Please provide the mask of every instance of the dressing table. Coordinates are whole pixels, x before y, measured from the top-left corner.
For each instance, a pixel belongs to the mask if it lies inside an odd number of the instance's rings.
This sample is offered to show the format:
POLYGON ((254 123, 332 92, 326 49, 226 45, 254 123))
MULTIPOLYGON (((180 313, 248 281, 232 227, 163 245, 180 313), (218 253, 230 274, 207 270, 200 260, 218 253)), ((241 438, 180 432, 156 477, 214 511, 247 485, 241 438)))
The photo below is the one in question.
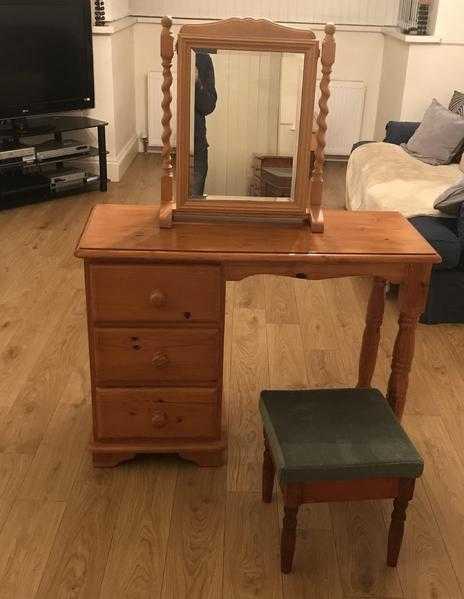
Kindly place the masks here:
POLYGON ((223 464, 227 433, 221 429, 223 349, 226 281, 237 281, 257 273, 312 279, 353 276, 373 277, 373 281, 360 357, 358 387, 369 387, 375 367, 383 313, 386 281, 399 283, 399 327, 394 349, 387 398, 399 418, 403 413, 414 350, 414 337, 417 321, 424 307, 431 267, 441 259, 405 219, 397 213, 359 213, 325 210, 325 234, 315 234, 305 225, 249 223, 178 223, 171 229, 158 228, 158 207, 143 205, 98 205, 92 212, 76 249, 76 256, 84 260, 87 300, 93 415, 93 439, 91 447, 95 466, 113 466, 140 453, 176 453, 205 467, 223 464))
MULTIPOLYGON (((161 51, 163 70, 163 144, 160 206, 122 205, 101 205, 94 208, 75 251, 85 264, 93 412, 93 454, 95 466, 113 466, 140 453, 177 453, 201 466, 221 465, 225 459, 226 435, 221 426, 224 328, 226 282, 261 274, 312 279, 352 276, 374 277, 360 357, 358 387, 370 387, 377 357, 387 281, 400 284, 400 314, 387 397, 399 419, 403 413, 414 346, 415 326, 424 307, 431 267, 440 258, 407 221, 397 213, 360 213, 323 210, 324 159, 331 71, 335 60, 335 26, 327 23, 322 44, 313 32, 260 20, 236 18, 204 24, 186 24, 179 30, 175 46, 169 17, 162 18, 161 51), (280 110, 286 108, 295 115, 297 138, 292 159, 292 178, 289 197, 244 197, 231 191, 244 172, 240 168, 242 156, 269 155, 247 145, 237 153, 234 144, 230 145, 238 129, 236 120, 225 117, 243 95, 236 90, 257 88, 268 110, 259 109, 260 127, 254 134, 246 127, 243 142, 263 146, 262 129, 270 148, 281 125, 280 110), (176 46, 178 58, 176 193, 174 198, 171 137, 172 63, 176 46), (198 193, 189 180, 192 141, 194 148, 194 176, 199 189, 208 180, 208 194, 198 193), (316 80, 319 62, 321 69, 319 109, 313 134, 316 80), (250 75, 238 85, 230 76, 231 72, 250 75), (220 119, 220 135, 214 139, 215 117, 220 119), (301 83, 291 76, 300 69, 301 83)), ((256 121, 249 117, 248 127, 256 121)))

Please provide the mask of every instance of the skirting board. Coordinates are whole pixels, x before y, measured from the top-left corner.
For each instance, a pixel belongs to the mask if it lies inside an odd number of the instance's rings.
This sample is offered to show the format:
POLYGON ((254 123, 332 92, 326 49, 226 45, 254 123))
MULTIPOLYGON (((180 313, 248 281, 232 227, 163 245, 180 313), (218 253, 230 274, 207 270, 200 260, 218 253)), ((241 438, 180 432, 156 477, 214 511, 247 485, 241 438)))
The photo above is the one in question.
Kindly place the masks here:
MULTIPOLYGON (((115 158, 108 156, 108 177, 111 182, 119 182, 135 158, 139 151, 139 141, 136 135, 128 141, 128 142, 115 158)), ((98 172, 98 157, 81 161, 76 161, 75 164, 84 167, 88 168, 93 171, 98 172)))

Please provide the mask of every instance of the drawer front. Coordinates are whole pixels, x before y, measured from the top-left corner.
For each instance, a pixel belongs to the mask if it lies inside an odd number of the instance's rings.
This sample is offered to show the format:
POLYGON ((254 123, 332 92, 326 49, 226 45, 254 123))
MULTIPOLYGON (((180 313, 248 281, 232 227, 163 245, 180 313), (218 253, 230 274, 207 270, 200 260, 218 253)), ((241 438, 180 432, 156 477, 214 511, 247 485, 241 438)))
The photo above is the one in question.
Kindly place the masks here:
POLYGON ((164 391, 160 389, 126 390, 122 389, 112 390, 97 389, 95 406, 96 418, 96 434, 99 439, 165 439, 182 438, 191 439, 219 437, 220 432, 219 419, 219 410, 217 402, 211 403, 201 403, 198 399, 211 400, 216 398, 216 389, 196 390, 189 389, 184 392, 179 389, 164 391), (173 400, 176 397, 185 399, 185 403, 179 403, 173 400))
POLYGON ((90 266, 89 276, 91 301, 91 316, 94 322, 121 322, 136 321, 159 322, 178 322, 219 321, 221 311, 220 268, 213 266, 141 265, 95 265, 90 266))
POLYGON ((198 382, 204 383, 215 382, 218 377, 221 353, 219 345, 220 341, 219 331, 214 329, 183 328, 179 329, 124 329, 103 328, 94 330, 94 343, 95 373, 97 385, 102 386, 155 386, 159 384, 188 384, 198 382))

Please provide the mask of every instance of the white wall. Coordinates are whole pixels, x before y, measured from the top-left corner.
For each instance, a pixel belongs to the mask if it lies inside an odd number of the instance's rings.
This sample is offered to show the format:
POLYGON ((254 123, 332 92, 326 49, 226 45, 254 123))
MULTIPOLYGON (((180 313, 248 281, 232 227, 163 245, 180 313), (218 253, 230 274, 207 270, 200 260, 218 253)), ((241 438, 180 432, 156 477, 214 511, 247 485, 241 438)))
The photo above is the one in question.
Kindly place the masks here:
MULTIPOLYGON (((464 89, 464 71, 462 64, 464 45, 464 0, 437 0, 435 15, 437 36, 443 37, 444 44, 410 44, 383 34, 381 29, 368 28, 354 30, 348 26, 340 26, 337 32, 337 55, 333 78, 342 81, 362 81, 366 88, 366 99, 363 118, 362 139, 382 139, 386 122, 393 119, 420 120, 433 96, 446 105, 454 89, 464 89)), ((119 32, 110 37, 112 42, 100 40, 96 42, 97 116, 109 119, 112 123, 109 132, 109 145, 113 162, 119 165, 122 154, 136 137, 147 136, 147 72, 160 70, 159 44, 160 26, 157 18, 140 19, 130 32, 119 32), (131 92, 131 79, 133 75, 135 92, 131 92)), ((188 0, 107 0, 107 9, 111 18, 129 13, 149 16, 167 13, 176 15, 198 17, 204 14, 211 18, 225 17, 239 13, 283 20, 334 21, 347 23, 395 23, 398 0, 316 0, 312 2, 272 0, 236 0, 230 3, 219 0, 198 0, 195 4, 188 0)), ((320 26, 313 25, 320 39, 323 34, 320 26)), ((178 18, 174 34, 183 20, 178 18)))
POLYGON ((384 38, 381 33, 369 32, 338 32, 336 37, 337 45, 337 55, 333 73, 333 78, 340 81, 362 81, 366 87, 366 95, 363 118, 362 133, 362 139, 370 139, 374 136, 379 95, 384 45, 384 38))
POLYGON ((464 91, 464 69, 463 65, 464 45, 440 45, 411 45, 409 52, 409 59, 401 115, 401 120, 421 121, 426 109, 434 98, 447 107, 454 91, 459 90, 464 91), (424 77, 424 69, 430 74, 424 77))
POLYGON ((116 155, 120 154, 128 143, 133 143, 136 138, 136 118, 134 82, 135 74, 134 47, 134 27, 129 27, 115 34, 112 38, 113 70, 114 106, 115 132, 115 147, 116 155))
POLYGON ((131 15, 160 16, 167 14, 178 17, 202 19, 223 18, 234 16, 243 16, 267 18, 283 22, 297 22, 314 23, 330 21, 347 24, 396 25, 398 13, 399 0, 240 0, 228 1, 220 0, 146 0, 131 0, 131 15))
MULTIPOLYGON (((458 44, 438 40, 434 43, 421 43, 420 39, 385 37, 384 59, 375 133, 375 139, 383 139, 385 124, 390 120, 421 121, 425 111, 434 98, 447 107, 455 89, 464 91, 464 69, 463 65, 464 47, 464 30, 459 36, 458 44)), ((440 0, 437 13, 437 22, 441 14, 443 27, 444 20, 442 10, 448 0, 440 0)), ((456 33, 456 29, 450 26, 446 31, 456 33)))
MULTIPOLYGON (((384 39, 382 33, 373 31, 338 31, 336 35, 337 49, 337 56, 333 75, 335 79, 343 81, 362 81, 366 87, 366 98, 363 117, 362 136, 367 139, 372 138, 375 130, 383 54, 384 39)), ((159 40, 161 28, 159 24, 146 22, 135 25, 135 85, 136 107, 136 129, 141 138, 147 134, 147 73, 152 70, 158 72, 161 68, 161 63, 159 55, 159 40)), ((319 38, 323 38, 323 33, 320 29, 315 31, 319 38)), ((173 28, 176 35, 179 26, 173 28)))
POLYGON ((400 40, 390 36, 385 36, 384 47, 383 62, 381 72, 381 79, 374 137, 366 137, 365 139, 373 139, 382 140, 385 136, 385 126, 388 121, 393 120, 401 120, 405 84, 408 66, 409 50, 409 45, 400 40))
POLYGON ((454 44, 455 43, 464 43, 464 2, 461 0, 437 0, 436 10, 435 35, 440 37, 446 43, 454 44))
MULTIPOLYGON (((124 28, 111 34, 105 31, 106 28, 95 28, 93 37, 94 55, 95 89, 96 104, 95 108, 86 112, 89 116, 103 120, 108 121, 107 133, 108 165, 108 176, 113 181, 119 181, 135 156, 138 150, 138 142, 136 132, 136 119, 134 77, 134 26, 124 28)), ((91 141, 95 143, 95 134, 86 133, 87 137, 92 137, 91 141)))
POLYGON ((130 0, 105 0, 105 15, 106 21, 114 21, 125 17, 131 14, 130 0))

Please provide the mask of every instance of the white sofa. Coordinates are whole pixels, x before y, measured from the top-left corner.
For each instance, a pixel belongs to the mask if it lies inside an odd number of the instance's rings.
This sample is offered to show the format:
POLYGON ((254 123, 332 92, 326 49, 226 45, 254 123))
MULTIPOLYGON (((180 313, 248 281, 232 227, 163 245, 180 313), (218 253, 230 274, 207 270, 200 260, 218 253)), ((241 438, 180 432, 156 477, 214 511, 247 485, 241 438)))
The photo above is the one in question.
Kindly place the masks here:
POLYGON ((442 166, 433 166, 426 164, 411 156, 400 146, 382 142, 362 145, 353 152, 348 162, 346 192, 346 206, 347 210, 397 211, 409 218, 415 216, 427 216, 445 217, 447 216, 433 208, 433 204, 440 194, 463 178, 463 173, 458 164, 442 166))

